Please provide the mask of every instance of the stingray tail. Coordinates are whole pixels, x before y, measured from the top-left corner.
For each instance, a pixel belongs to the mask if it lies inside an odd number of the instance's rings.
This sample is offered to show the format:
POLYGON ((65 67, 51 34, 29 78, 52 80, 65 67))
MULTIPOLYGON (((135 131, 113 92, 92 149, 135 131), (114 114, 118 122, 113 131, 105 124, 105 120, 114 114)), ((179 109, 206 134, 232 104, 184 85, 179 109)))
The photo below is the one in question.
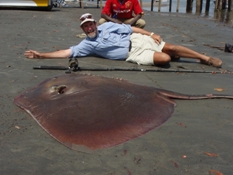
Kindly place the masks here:
POLYGON ((226 99, 233 99, 233 95, 221 94, 207 94, 197 95, 193 95, 183 94, 171 91, 164 90, 160 90, 159 93, 170 98, 177 99, 191 100, 208 99, 221 99, 219 98, 226 99))

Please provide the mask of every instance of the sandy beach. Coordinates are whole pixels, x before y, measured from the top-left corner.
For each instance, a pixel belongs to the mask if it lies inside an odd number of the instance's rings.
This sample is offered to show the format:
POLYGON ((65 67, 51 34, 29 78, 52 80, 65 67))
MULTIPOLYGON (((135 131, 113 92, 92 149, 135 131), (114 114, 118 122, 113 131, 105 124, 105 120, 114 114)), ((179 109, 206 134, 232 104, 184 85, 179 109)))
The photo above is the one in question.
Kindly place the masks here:
MULTIPOLYGON (((0 56, 1 81, 0 104, 1 108, 0 123, 0 175, 119 175, 231 175, 233 171, 233 115, 233 100, 220 99, 206 100, 175 100, 177 105, 171 118, 159 127, 142 136, 111 148, 98 150, 88 154, 72 150, 61 144, 44 131, 32 117, 13 103, 13 99, 30 88, 34 87, 48 78, 64 74, 64 71, 52 70, 34 70, 32 66, 47 65, 68 66, 68 60, 56 59, 52 60, 44 59, 38 60, 26 59, 23 54, 25 50, 31 49, 43 52, 69 48, 83 40, 75 36, 83 32, 79 26, 79 16, 86 12, 90 12, 98 19, 100 15, 100 8, 86 8, 70 7, 68 8, 56 8, 51 11, 15 10, 0 10, 0 22, 1 28, 0 39, 0 56)), ((233 39, 232 26, 216 20, 190 14, 164 13, 145 11, 144 18, 147 24, 145 29, 160 34, 164 41, 185 46, 205 54, 221 58, 223 62, 223 69, 233 71, 233 54, 209 47, 204 44, 222 46, 226 43, 232 43, 233 39)), ((121 78, 136 84, 165 89, 187 94, 233 94, 232 74, 190 73, 152 72, 126 72, 122 71, 96 72, 83 72, 113 78, 121 78), (216 88, 223 91, 217 91, 216 88)), ((132 68, 156 68, 151 66, 140 66, 122 61, 114 61, 92 57, 79 59, 80 66, 89 67, 99 66, 105 68, 111 67, 132 68)), ((180 62, 171 62, 169 69, 176 69, 180 67, 189 70, 196 70, 217 71, 218 69, 201 64, 194 60, 181 58, 180 62)))

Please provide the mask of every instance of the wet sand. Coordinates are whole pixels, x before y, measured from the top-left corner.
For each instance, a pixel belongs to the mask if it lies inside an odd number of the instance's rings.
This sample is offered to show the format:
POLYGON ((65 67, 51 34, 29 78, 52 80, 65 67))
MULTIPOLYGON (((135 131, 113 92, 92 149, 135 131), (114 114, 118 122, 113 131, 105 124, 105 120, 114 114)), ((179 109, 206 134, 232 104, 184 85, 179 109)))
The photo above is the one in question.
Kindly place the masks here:
MULTIPOLYGON (((67 66, 69 60, 45 60, 33 60, 24 58, 23 54, 25 50, 32 49, 40 51, 50 51, 67 48, 80 42, 80 38, 75 37, 82 32, 79 26, 79 16, 86 12, 92 12, 97 19, 100 15, 100 9, 92 8, 70 8, 55 9, 49 12, 43 11, 15 10, 0 10, 1 39, 0 43, 1 93, 0 104, 1 108, 0 123, 0 175, 7 175, 91 175, 96 174, 103 175, 208 175, 219 171, 224 175, 231 175, 233 170, 233 140, 233 120, 232 116, 233 110, 233 101, 224 99, 187 101, 183 100, 176 100, 177 104, 175 111, 171 118, 161 126, 140 137, 114 147, 93 152, 88 154, 71 150, 58 142, 50 136, 34 121, 32 117, 13 103, 13 99, 21 93, 47 79, 64 73, 64 71, 46 70, 33 70, 32 66, 45 65, 58 65, 67 66)), ((146 29, 161 35, 164 40, 170 43, 179 44, 209 55, 221 58, 224 63, 222 69, 233 70, 233 54, 224 52, 204 45, 209 44, 223 47, 225 42, 233 44, 232 27, 212 19, 203 18, 195 15, 160 13, 146 11, 144 17, 147 23, 146 29)), ((84 72, 98 75, 116 78, 120 77, 136 84, 150 86, 190 94, 216 93, 233 94, 232 74, 211 74, 145 72, 121 72, 84 72), (214 88, 222 88, 224 92, 217 92, 214 88)), ((80 66, 91 66, 134 68, 154 68, 149 66, 140 66, 122 61, 113 61, 91 57, 79 59, 80 66)), ((181 58, 180 62, 172 62, 169 69, 175 69, 182 66, 186 69, 215 71, 215 68, 200 64, 194 60, 181 58)))

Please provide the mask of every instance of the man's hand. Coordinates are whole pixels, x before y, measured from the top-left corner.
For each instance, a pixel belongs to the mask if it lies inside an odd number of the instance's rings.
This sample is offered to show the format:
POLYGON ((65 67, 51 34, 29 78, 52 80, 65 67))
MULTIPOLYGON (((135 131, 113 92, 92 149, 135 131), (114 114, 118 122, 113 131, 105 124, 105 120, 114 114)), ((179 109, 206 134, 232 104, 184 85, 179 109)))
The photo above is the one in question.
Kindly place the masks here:
POLYGON ((120 24, 124 23, 123 22, 117 19, 113 18, 112 17, 112 22, 120 24))
POLYGON ((40 58, 40 53, 36 51, 32 50, 27 50, 29 51, 25 51, 24 56, 31 59, 34 58, 40 58))
POLYGON ((150 36, 155 42, 156 43, 159 45, 162 41, 162 38, 158 35, 152 32, 150 32, 140 28, 132 26, 133 27, 131 27, 134 33, 139 33, 145 35, 150 36))
POLYGON ((122 24, 122 21, 119 20, 115 18, 109 16, 109 15, 102 13, 101 14, 101 18, 103 18, 107 21, 110 21, 114 23, 122 24))
POLYGON ((137 24, 136 23, 142 16, 143 15, 139 14, 137 15, 133 18, 134 19, 130 21, 130 25, 132 26, 137 24))
POLYGON ((161 43, 162 39, 159 35, 153 33, 151 36, 151 37, 155 42, 156 43, 159 45, 161 43))

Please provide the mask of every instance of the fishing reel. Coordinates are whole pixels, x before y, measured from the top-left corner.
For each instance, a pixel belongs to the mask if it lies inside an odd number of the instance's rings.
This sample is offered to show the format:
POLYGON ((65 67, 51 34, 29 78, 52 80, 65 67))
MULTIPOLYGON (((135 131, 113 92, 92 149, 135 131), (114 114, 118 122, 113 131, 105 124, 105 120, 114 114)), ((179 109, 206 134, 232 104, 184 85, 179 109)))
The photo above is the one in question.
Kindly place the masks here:
POLYGON ((79 69, 78 65, 78 61, 77 58, 71 58, 70 60, 69 58, 68 69, 66 72, 67 73, 71 73, 73 70, 73 72, 79 69))

